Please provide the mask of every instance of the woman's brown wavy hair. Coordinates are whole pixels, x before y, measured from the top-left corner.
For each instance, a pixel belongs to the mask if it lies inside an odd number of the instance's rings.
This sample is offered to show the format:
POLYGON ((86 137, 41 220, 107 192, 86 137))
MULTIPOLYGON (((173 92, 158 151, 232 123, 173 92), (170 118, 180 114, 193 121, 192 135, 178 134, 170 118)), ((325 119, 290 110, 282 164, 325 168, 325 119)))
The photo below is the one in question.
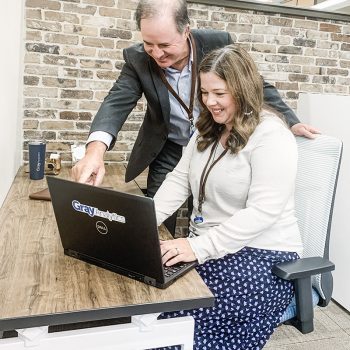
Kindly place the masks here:
MULTIPOLYGON (((236 104, 237 112, 233 119, 233 126, 229 136, 226 142, 226 146, 233 154, 237 153, 244 148, 247 143, 249 138, 260 121, 260 115, 263 105, 263 81, 257 70, 255 63, 250 56, 244 49, 237 45, 233 44, 210 52, 203 60, 199 67, 199 73, 206 73, 210 72, 214 73, 220 78, 226 82, 229 91, 232 95, 236 104)), ((202 101, 200 89, 200 78, 199 81, 199 100, 204 108, 199 117, 196 126, 199 132, 198 141, 198 151, 204 151, 210 144, 219 139, 226 126, 215 122, 211 114, 202 101)))

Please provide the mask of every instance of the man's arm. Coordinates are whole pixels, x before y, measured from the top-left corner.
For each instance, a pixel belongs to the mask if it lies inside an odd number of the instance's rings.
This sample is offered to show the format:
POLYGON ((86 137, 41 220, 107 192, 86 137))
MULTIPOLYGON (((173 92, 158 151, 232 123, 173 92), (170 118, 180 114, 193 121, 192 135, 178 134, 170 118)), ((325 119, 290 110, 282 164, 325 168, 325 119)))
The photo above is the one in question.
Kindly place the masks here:
POLYGON ((301 123, 291 108, 287 106, 287 105, 282 99, 276 88, 272 85, 264 80, 263 82, 264 92, 264 99, 265 103, 273 108, 279 112, 284 116, 294 135, 299 136, 304 136, 310 138, 314 138, 315 134, 319 134, 321 132, 309 125, 301 123))
POLYGON ((131 64, 129 64, 127 50, 123 51, 125 62, 119 77, 111 89, 101 105, 94 119, 90 129, 90 134, 97 132, 103 132, 108 134, 111 139, 107 142, 102 138, 94 137, 93 141, 88 143, 85 155, 72 169, 72 178, 78 182, 91 184, 97 186, 102 182, 105 173, 104 160, 105 151, 112 149, 115 143, 118 133, 129 115, 142 95, 142 88, 138 77, 131 64))

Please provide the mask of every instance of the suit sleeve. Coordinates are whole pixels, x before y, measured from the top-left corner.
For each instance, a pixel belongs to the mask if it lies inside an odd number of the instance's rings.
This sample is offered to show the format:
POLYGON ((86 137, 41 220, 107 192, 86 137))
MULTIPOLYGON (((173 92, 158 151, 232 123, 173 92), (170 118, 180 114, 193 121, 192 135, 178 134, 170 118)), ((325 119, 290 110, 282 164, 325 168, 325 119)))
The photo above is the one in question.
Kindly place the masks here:
POLYGON ((129 115, 142 95, 142 90, 140 81, 128 57, 127 49, 123 51, 125 63, 122 69, 119 77, 116 81, 101 105, 95 117, 91 126, 90 133, 97 131, 103 131, 111 134, 113 138, 108 150, 112 149, 115 143, 117 135, 129 115))
POLYGON ((287 105, 282 99, 279 93, 275 87, 269 83, 264 80, 263 83, 264 100, 266 104, 270 106, 279 112, 284 116, 286 121, 290 127, 300 122, 296 115, 295 114, 290 107, 287 106, 287 105))

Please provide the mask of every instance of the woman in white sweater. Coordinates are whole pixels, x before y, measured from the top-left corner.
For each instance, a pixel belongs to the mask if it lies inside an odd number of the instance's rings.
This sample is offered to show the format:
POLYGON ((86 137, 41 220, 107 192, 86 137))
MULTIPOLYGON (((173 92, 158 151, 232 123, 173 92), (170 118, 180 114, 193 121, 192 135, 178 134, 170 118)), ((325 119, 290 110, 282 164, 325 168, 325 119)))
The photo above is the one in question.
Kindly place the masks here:
POLYGON ((154 197, 158 225, 177 210, 191 193, 194 199, 189 231, 189 237, 161 242, 164 264, 171 265, 183 261, 199 260, 197 270, 216 297, 216 305, 212 308, 166 313, 162 317, 192 315, 196 322, 195 349, 207 350, 218 349, 261 349, 274 330, 293 295, 292 283, 280 279, 271 273, 271 267, 279 262, 297 259, 302 249, 302 245, 294 210, 294 192, 297 162, 297 149, 294 137, 281 118, 263 104, 263 82, 249 54, 236 44, 211 52, 202 62, 199 68, 200 76, 200 98, 204 109, 197 122, 197 131, 192 137, 177 167, 168 176, 154 197))

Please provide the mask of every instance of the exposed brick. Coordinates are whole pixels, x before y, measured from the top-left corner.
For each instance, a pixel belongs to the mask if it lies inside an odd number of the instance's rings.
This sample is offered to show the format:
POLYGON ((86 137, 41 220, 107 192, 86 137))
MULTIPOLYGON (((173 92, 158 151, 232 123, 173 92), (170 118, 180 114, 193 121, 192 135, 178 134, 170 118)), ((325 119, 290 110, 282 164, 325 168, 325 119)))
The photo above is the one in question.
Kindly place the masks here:
POLYGON ((66 140, 82 141, 86 141, 88 134, 87 132, 80 132, 66 131, 62 131, 58 133, 58 135, 59 139, 66 140))
POLYGON ((63 55, 74 56, 83 56, 94 57, 96 54, 96 50, 95 48, 85 47, 64 46, 61 51, 63 55))
POLYGON ((44 58, 44 62, 45 64, 56 65, 65 66, 69 66, 73 67, 77 65, 77 60, 74 58, 67 57, 63 56, 53 56, 45 55, 44 58))
POLYGON ((321 84, 334 84, 336 83, 336 79, 335 77, 325 76, 315 76, 312 78, 312 82, 314 83, 321 84))
POLYGON ((126 31, 117 29, 112 29, 102 28, 100 32, 100 35, 103 37, 114 38, 118 38, 122 39, 127 40, 132 38, 132 35, 130 31, 126 31))
POLYGON ((292 27, 293 21, 294 20, 286 18, 270 17, 268 21, 268 24, 274 26, 292 27))
POLYGON ((46 151, 49 152, 65 151, 69 151, 69 153, 71 149, 70 147, 70 143, 58 142, 48 142, 46 145, 46 151))
POLYGON ((55 32, 60 32, 62 28, 62 26, 60 23, 54 22, 48 22, 36 20, 27 20, 26 23, 27 28, 35 29, 39 30, 55 32))
POLYGON ((282 72, 286 72, 301 73, 302 67, 300 65, 282 64, 278 64, 277 66, 277 70, 282 72))
POLYGON ((25 76, 23 77, 24 85, 31 85, 33 86, 38 85, 39 81, 39 77, 35 76, 25 76))
POLYGON ((232 14, 223 12, 213 12, 211 16, 211 20, 214 21, 223 21, 228 23, 233 22, 237 22, 237 16, 236 14, 232 14))
POLYGON ((62 90, 61 93, 60 97, 62 98, 81 99, 92 99, 93 95, 93 92, 88 90, 62 90))
POLYGON ((298 46, 315 47, 316 45, 316 41, 314 40, 310 40, 299 38, 297 38, 293 40, 293 44, 294 46, 298 46))
POLYGON ((70 79, 66 79, 50 77, 43 77, 42 80, 42 82, 44 86, 59 87, 76 87, 76 80, 70 79))
POLYGON ((286 97, 289 99, 293 99, 297 100, 299 97, 299 93, 294 91, 287 91, 286 93, 286 97))
POLYGON ((326 50, 314 48, 307 48, 309 47, 305 48, 304 54, 305 56, 328 57, 328 51, 326 50))
POLYGON ((254 42, 263 43, 264 41, 264 36, 262 35, 258 35, 244 34, 240 34, 237 41, 240 42, 254 42))
POLYGON ((120 8, 124 8, 132 10, 136 10, 137 5, 139 1, 137 0, 118 0, 118 5, 120 8))
POLYGON ((58 67, 47 66, 35 65, 26 65, 25 68, 24 72, 28 74, 39 75, 50 75, 57 76, 58 72, 58 67))
POLYGON ((41 102, 39 98, 24 98, 23 105, 24 108, 40 108, 41 104, 41 102))
POLYGON ((41 130, 69 130, 74 128, 74 123, 66 121, 59 121, 55 120, 53 121, 44 121, 40 122, 40 126, 39 126, 41 130))
POLYGON ((254 15, 243 13, 239 15, 238 23, 257 24, 265 24, 267 20, 266 16, 260 15, 254 15))
POLYGON ((317 93, 321 93, 323 89, 322 85, 320 84, 308 84, 304 83, 306 84, 300 84, 300 86, 299 90, 301 91, 317 93))
POLYGON ((204 9, 194 9, 188 8, 188 14, 190 18, 194 18, 204 20, 209 20, 209 11, 204 9))
POLYGON ((289 58, 287 56, 277 55, 266 55, 265 58, 266 61, 269 62, 283 63, 287 63, 289 62, 289 58))
POLYGON ((93 72, 88 70, 73 69, 69 68, 64 68, 64 76, 70 77, 74 77, 86 79, 90 79, 93 78, 93 72))
POLYGON ((270 44, 281 45, 290 45, 292 40, 290 37, 284 36, 266 35, 265 36, 266 43, 270 44))
POLYGON ((132 13, 130 10, 126 10, 121 8, 111 8, 101 7, 99 10, 99 14, 102 16, 115 18, 132 19, 132 13))
POLYGON ((45 41, 52 43, 69 44, 78 44, 79 40, 79 37, 77 36, 61 34, 47 33, 45 36, 45 41))
POLYGON ((26 50, 32 52, 37 52, 55 54, 59 54, 59 46, 55 45, 49 45, 38 43, 27 43, 26 46, 26 50))
POLYGON ((313 65, 315 62, 315 58, 311 57, 299 56, 294 56, 290 57, 290 63, 292 64, 309 65, 313 65))
POLYGON ((276 82, 276 88, 280 90, 298 90, 298 83, 294 82, 276 82))
POLYGON ((24 86, 24 95, 30 97, 58 97, 58 90, 55 88, 48 88, 30 87, 26 86, 25 88, 24 86))
POLYGON ((106 58, 114 60, 118 60, 123 59, 123 56, 121 51, 117 50, 99 50, 98 53, 98 57, 102 59, 106 59, 106 58))
POLYGON ((253 26, 249 24, 228 24, 227 27, 227 31, 237 33, 251 33, 253 29, 253 26))
MULTIPOLYGON (((118 19, 116 21, 116 28, 119 29, 125 30, 127 31, 131 31, 131 35, 133 38, 133 32, 135 33, 136 29, 137 31, 137 26, 135 21, 134 20, 118 19)), ((129 43, 130 45, 130 42, 129 43)))
POLYGON ((81 58, 80 63, 82 67, 106 69, 112 69, 112 65, 111 61, 107 60, 94 60, 82 59, 81 58))
POLYGON ((50 21, 56 21, 62 23, 66 22, 75 24, 79 23, 79 18, 78 16, 74 14, 58 12, 50 11, 46 11, 44 17, 45 15, 45 20, 50 21))
POLYGON ((350 43, 350 34, 345 34, 347 35, 341 34, 333 34, 332 32, 331 37, 331 39, 334 41, 340 41, 348 43, 350 43))
POLYGON ((56 110, 48 109, 37 109, 33 110, 24 110, 24 117, 26 118, 35 119, 39 119, 43 118, 48 119, 55 119, 56 117, 56 110))
POLYGON ((349 76, 350 74, 348 69, 331 68, 327 68, 327 74, 330 75, 345 76, 349 76))
POLYGON ((43 103, 43 107, 46 108, 68 109, 75 110, 77 109, 78 105, 77 101, 71 100, 66 100, 48 99, 44 99, 43 103))
POLYGON ((63 10, 66 12, 84 14, 93 15, 96 13, 97 9, 97 7, 95 6, 84 5, 78 4, 79 5, 68 3, 64 3, 63 10))
POLYGON ((26 12, 26 19, 40 19, 38 20, 42 19, 41 12, 41 10, 39 9, 27 9, 26 12))
MULTIPOLYGON (((197 24, 195 27, 199 29, 204 29, 206 28, 218 30, 224 30, 226 29, 226 25, 222 22, 217 22, 209 21, 199 20, 198 19, 197 24)), ((230 32, 235 32, 228 27, 230 27, 230 23, 227 27, 227 31, 230 32)))
POLYGON ((340 67, 342 68, 346 68, 350 69, 350 60, 346 61, 347 60, 340 60, 340 67))
POLYGON ((294 27, 296 28, 311 29, 317 30, 318 28, 319 23, 317 21, 313 21, 307 20, 296 19, 294 23, 294 27))
POLYGON ((320 31, 330 32, 337 33, 341 33, 341 27, 342 26, 329 23, 323 23, 321 22, 319 27, 320 31))
POLYGON ((252 46, 252 51, 255 51, 267 53, 276 53, 276 46, 274 45, 264 44, 260 44, 254 43, 252 46))
POLYGON ((337 65, 337 61, 333 59, 329 59, 317 58, 316 61, 316 65, 321 66, 335 66, 337 65))
POLYGON ((321 75, 323 74, 323 70, 322 67, 312 66, 303 66, 302 68, 302 72, 303 74, 314 75, 321 75))
POLYGON ((107 96, 108 92, 109 91, 96 91, 94 97, 95 95, 95 99, 98 101, 103 101, 106 96, 107 96))
POLYGON ((302 53, 302 49, 301 47, 287 46, 282 46, 278 48, 278 53, 288 54, 297 55, 297 54, 301 55, 302 53))
MULTIPOLYGON (((114 7, 115 5, 115 0, 82 0, 82 3, 87 4, 93 5, 104 6, 114 7)), ((81 0, 77 1, 80 2, 80 1, 81 0)))
POLYGON ((96 74, 97 78, 105 80, 116 80, 118 73, 113 71, 97 71, 96 74))
POLYGON ((340 43, 336 42, 326 41, 322 40, 317 42, 317 48, 323 49, 338 50, 339 48, 340 43))
POLYGON ((342 45, 341 43, 341 48, 339 48, 343 51, 350 51, 350 44, 343 43, 342 45))
POLYGON ((39 122, 38 120, 29 120, 25 119, 24 121, 23 119, 23 129, 32 129, 36 130, 38 128, 39 122))
POLYGON ((89 131, 91 126, 91 123, 89 122, 77 122, 76 125, 76 129, 79 130, 89 131))
POLYGON ((40 31, 27 31, 26 34, 26 40, 29 41, 41 41, 42 39, 42 35, 40 31))
POLYGON ((305 74, 289 74, 288 79, 289 77, 289 81, 294 82, 308 82, 309 80, 309 76, 305 74))
POLYGON ((328 85, 324 87, 324 91, 325 93, 340 94, 346 94, 348 93, 348 89, 347 86, 328 85))
POLYGON ((94 38, 89 37, 85 37, 83 38, 82 39, 82 44, 86 46, 97 47, 102 48, 106 48, 113 49, 114 47, 114 41, 110 39, 94 38))
POLYGON ((36 140, 40 139, 48 141, 49 140, 55 140, 56 138, 56 132, 52 131, 38 131, 30 130, 26 130, 23 132, 23 136, 24 140, 36 140))
POLYGON ((114 18, 106 17, 100 17, 84 16, 84 14, 81 18, 81 24, 84 25, 89 25, 97 27, 107 27, 111 28, 114 27, 115 23, 115 19, 114 18))
POLYGON ((100 102, 94 101, 80 101, 79 104, 79 109, 84 110, 90 110, 97 111, 101 104, 100 102))
POLYGON ((38 8, 43 9, 56 10, 60 10, 61 6, 60 2, 59 1, 43 0, 26 0, 25 5, 28 7, 38 8))
POLYGON ((67 33, 72 33, 80 35, 88 36, 92 36, 93 37, 98 35, 98 28, 87 26, 74 25, 70 24, 66 24, 65 26, 64 24, 64 32, 67 33))
POLYGON ((64 112, 60 112, 60 119, 73 120, 84 120, 91 121, 92 117, 92 114, 89 112, 80 112, 66 111, 62 111, 64 112))
POLYGON ((108 90, 110 89, 112 84, 111 82, 101 81, 82 80, 80 81, 79 82, 79 88, 86 89, 90 89, 94 91, 99 90, 108 90))

